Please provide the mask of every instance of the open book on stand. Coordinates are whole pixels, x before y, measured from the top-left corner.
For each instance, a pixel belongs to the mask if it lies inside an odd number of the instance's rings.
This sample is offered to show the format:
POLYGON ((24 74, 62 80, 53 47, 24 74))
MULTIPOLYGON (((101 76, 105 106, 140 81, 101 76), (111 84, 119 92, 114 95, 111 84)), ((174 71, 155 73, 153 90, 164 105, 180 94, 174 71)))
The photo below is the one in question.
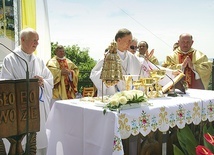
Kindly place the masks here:
POLYGON ((185 75, 184 73, 180 73, 180 74, 173 78, 171 79, 173 80, 171 80, 162 87, 162 92, 165 93, 169 91, 173 86, 173 82, 174 80, 175 89, 179 89, 181 92, 185 93, 184 79, 185 75))

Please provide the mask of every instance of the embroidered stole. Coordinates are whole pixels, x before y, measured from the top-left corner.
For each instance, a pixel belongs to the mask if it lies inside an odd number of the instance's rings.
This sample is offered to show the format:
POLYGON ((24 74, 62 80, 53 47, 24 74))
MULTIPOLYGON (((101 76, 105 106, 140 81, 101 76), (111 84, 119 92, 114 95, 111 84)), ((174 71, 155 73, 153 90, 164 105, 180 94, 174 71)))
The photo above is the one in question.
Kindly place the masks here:
MULTIPOLYGON (((201 79, 196 80, 195 78, 195 74, 187 65, 184 71, 185 76, 186 74, 185 79, 186 83, 187 81, 188 88, 191 88, 204 89, 204 87, 202 83, 201 79)), ((178 57, 180 65, 182 62, 183 64, 183 62, 188 55, 192 62, 193 52, 191 52, 187 54, 178 53, 178 57)))
MULTIPOLYGON (((67 97, 68 99, 72 99, 73 98, 71 94, 71 88, 70 88, 72 84, 72 82, 70 81, 68 76, 64 76, 64 82, 66 90, 67 97)), ((60 70, 61 69, 63 68, 68 69, 68 64, 66 60, 67 59, 59 60, 61 59, 57 59, 58 62, 60 66, 60 70)))

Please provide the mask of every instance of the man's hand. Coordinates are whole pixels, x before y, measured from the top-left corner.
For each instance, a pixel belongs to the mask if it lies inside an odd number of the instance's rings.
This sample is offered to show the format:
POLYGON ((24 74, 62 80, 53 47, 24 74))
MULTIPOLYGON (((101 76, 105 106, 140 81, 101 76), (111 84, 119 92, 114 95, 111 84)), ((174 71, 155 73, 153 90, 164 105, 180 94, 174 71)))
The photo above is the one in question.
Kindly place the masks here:
POLYGON ((182 64, 182 68, 186 68, 187 64, 188 64, 188 60, 187 57, 186 57, 182 64))
POLYGON ((187 56, 188 66, 189 68, 193 70, 193 64, 190 58, 188 57, 187 56))
POLYGON ((70 71, 67 69, 63 68, 61 71, 61 74, 64 75, 69 75, 70 71))
POLYGON ((149 53, 148 50, 146 51, 145 55, 147 59, 149 59, 153 56, 154 52, 154 49, 152 49, 149 53))
POLYGON ((180 74, 181 73, 183 72, 180 70, 173 70, 172 73, 175 77, 176 76, 180 74))
POLYGON ((38 76, 34 76, 34 78, 38 79, 39 86, 44 86, 44 82, 43 77, 38 76))
POLYGON ((187 66, 191 69, 193 70, 194 68, 193 69, 193 64, 189 56, 187 56, 183 62, 182 64, 182 68, 186 68, 187 66))

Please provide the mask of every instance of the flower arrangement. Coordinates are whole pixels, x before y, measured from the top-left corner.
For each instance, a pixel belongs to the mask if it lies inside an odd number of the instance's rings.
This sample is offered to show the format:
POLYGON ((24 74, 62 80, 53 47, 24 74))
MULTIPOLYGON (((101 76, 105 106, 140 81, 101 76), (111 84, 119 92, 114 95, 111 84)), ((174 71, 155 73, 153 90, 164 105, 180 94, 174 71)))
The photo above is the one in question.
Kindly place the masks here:
POLYGON ((104 108, 104 109, 103 113, 105 114, 107 110, 108 109, 114 111, 118 111, 120 112, 122 106, 125 105, 129 104, 130 106, 133 102, 133 104, 140 104, 138 103, 147 101, 147 97, 144 93, 143 91, 139 90, 128 90, 130 91, 125 91, 119 92, 110 97, 109 102, 104 108))
MULTIPOLYGON (((210 149, 212 149, 211 147, 209 150, 209 148, 202 145, 198 145, 196 148, 196 155, 214 155, 210 149)), ((207 133, 203 135, 205 140, 210 144, 213 146, 214 146, 214 136, 213 136, 208 133, 207 133)))
POLYGON ((176 155, 214 155, 213 153, 214 151, 214 136, 211 135, 214 135, 214 129, 212 125, 212 124, 205 123, 204 125, 203 123, 198 125, 201 127, 197 128, 200 130, 192 130, 189 125, 187 125, 183 128, 178 130, 177 133, 177 138, 179 143, 179 147, 178 148, 177 144, 173 144, 173 154, 176 155), (204 137, 203 142, 201 141, 201 137, 204 137), (200 134, 198 136, 196 133, 196 132, 200 134), (197 135, 194 135, 195 134, 197 135))

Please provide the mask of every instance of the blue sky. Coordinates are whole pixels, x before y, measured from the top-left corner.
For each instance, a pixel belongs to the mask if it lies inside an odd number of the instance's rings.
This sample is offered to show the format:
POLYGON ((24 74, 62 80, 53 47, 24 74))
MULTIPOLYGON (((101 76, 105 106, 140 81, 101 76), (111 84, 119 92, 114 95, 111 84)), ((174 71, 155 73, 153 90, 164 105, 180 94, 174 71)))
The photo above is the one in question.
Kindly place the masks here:
POLYGON ((180 34, 188 32, 193 35, 194 43, 192 47, 199 50, 206 54, 210 58, 214 58, 214 0, 136 0, 86 0, 48 0, 48 7, 49 21, 51 41, 67 46, 70 45, 78 45, 81 49, 88 48, 90 52, 90 56, 96 60, 100 59, 103 55, 105 48, 112 42, 117 31, 121 28, 126 28, 132 31, 133 36, 137 38, 140 41, 147 41, 149 45, 149 50, 154 49, 155 53, 159 60, 163 61, 167 55, 171 54, 173 44, 177 41, 180 34))

